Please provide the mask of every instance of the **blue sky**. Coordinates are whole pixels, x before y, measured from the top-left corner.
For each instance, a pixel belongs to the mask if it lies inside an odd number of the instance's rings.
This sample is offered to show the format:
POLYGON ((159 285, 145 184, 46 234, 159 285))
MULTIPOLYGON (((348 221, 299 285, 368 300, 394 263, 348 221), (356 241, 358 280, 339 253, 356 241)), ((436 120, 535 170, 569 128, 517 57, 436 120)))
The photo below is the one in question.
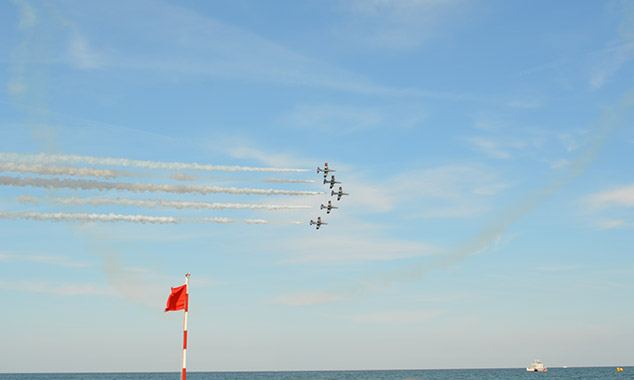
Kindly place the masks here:
POLYGON ((162 312, 171 286, 183 285, 185 273, 191 272, 188 362, 189 371, 524 367, 537 357, 548 366, 632 365, 633 344, 634 230, 634 116, 634 7, 628 1, 465 1, 461 0, 291 1, 13 1, 0 3, 0 134, 0 296, 5 310, 0 317, 0 372, 79 371, 179 371, 183 315, 162 312), (349 196, 334 201, 316 168, 327 161, 349 196), (330 199, 339 207, 328 215, 318 207, 330 199), (307 223, 320 215, 328 224, 317 230, 307 223), (245 194, 253 190, 284 190, 282 195, 245 194), (207 165, 207 172, 174 163, 207 165))

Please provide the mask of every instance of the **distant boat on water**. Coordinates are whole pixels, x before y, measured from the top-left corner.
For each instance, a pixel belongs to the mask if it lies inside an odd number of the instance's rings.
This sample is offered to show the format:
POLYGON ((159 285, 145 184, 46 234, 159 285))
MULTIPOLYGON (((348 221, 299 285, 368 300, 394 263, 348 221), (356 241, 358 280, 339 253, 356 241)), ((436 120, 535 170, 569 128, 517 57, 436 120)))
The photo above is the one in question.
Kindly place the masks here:
POLYGON ((526 371, 533 372, 546 372, 547 370, 546 366, 539 360, 534 360, 531 366, 527 367, 526 370, 526 371))

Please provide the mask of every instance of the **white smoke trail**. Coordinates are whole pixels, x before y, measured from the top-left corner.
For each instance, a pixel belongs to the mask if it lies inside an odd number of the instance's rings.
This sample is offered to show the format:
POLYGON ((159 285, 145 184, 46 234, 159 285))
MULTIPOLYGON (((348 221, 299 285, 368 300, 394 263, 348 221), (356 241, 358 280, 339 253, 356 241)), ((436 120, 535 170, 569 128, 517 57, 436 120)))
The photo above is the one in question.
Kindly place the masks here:
MULTIPOLYGON (((634 90, 624 93, 617 103, 606 110, 596 124, 593 135, 589 142, 570 163, 567 169, 561 175, 545 186, 530 193, 521 201, 507 209, 472 238, 447 250, 436 262, 427 262, 411 265, 407 270, 403 271, 388 273, 377 279, 385 284, 389 284, 399 281, 417 279, 433 270, 444 268, 461 262, 469 257, 484 251, 496 243, 512 224, 530 212, 538 205, 551 197, 564 186, 585 173, 592 162, 596 160, 600 152, 614 129, 621 124, 627 113, 634 108, 634 90)), ((378 280, 373 279, 367 283, 378 280)))
POLYGON ((96 197, 80 198, 76 197, 62 198, 40 198, 27 195, 23 195, 16 198, 19 203, 34 203, 47 202, 78 206, 85 205, 99 206, 104 204, 127 206, 149 208, 153 208, 160 207, 182 209, 188 208, 199 209, 254 209, 273 210, 296 209, 308 209, 312 206, 292 205, 278 205, 260 204, 238 203, 223 203, 196 201, 172 201, 156 199, 143 200, 139 199, 118 198, 96 197))
POLYGON ((268 179, 266 179, 261 180, 264 182, 277 183, 315 183, 315 181, 313 180, 308 180, 288 179, 266 178, 268 179))
MULTIPOLYGON (((61 212, 53 213, 21 212, 0 212, 0 218, 5 219, 19 219, 39 221, 72 222, 122 222, 160 224, 199 223, 220 223, 224 224, 229 223, 266 224, 272 223, 267 220, 259 219, 236 219, 220 217, 208 218, 210 217, 198 218, 191 218, 164 216, 160 217, 144 215, 126 215, 110 213, 106 214, 76 213, 63 213, 61 212)), ((290 222, 286 224, 301 224, 301 222, 290 222)))
POLYGON ((198 179, 198 176, 184 173, 175 173, 169 176, 170 178, 175 180, 184 182, 185 181, 194 181, 198 179))
POLYGON ((27 173, 43 175, 62 175, 84 177, 96 177, 109 179, 123 177, 142 177, 141 173, 136 173, 124 171, 107 169, 100 169, 80 167, 59 166, 36 164, 21 164, 8 162, 0 162, 0 172, 18 172, 23 174, 27 173))
POLYGON ((304 172, 309 171, 306 169, 276 168, 247 167, 243 166, 231 166, 215 165, 192 163, 166 162, 124 159, 125 158, 104 158, 85 156, 58 154, 47 154, 43 153, 33 154, 28 154, 8 153, 4 152, 0 154, 0 161, 27 162, 45 163, 48 164, 63 163, 93 165, 140 168, 156 170, 166 170, 181 171, 185 170, 198 171, 251 172, 304 172))
POLYGON ((325 194, 322 192, 282 190, 227 187, 186 185, 176 185, 141 183, 107 182, 92 180, 82 180, 50 178, 16 177, 0 176, 0 185, 4 185, 22 187, 30 186, 50 189, 57 188, 67 188, 87 190, 97 190, 101 191, 118 190, 136 192, 163 192, 183 194, 188 193, 208 194, 215 193, 242 194, 273 195, 316 195, 325 194))

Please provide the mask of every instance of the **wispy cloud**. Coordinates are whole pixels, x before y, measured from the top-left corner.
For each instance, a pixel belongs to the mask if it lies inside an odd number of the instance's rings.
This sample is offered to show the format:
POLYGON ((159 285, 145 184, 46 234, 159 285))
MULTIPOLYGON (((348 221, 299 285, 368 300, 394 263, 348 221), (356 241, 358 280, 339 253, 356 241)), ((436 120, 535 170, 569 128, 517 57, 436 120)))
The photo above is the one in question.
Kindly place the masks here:
MULTIPOLYGON (((382 238, 378 236, 369 237, 354 230, 345 229, 344 232, 331 232, 328 237, 328 246, 323 246, 324 238, 319 236, 297 239, 289 239, 282 243, 286 250, 294 253, 280 263, 284 264, 310 264, 337 265, 355 263, 366 261, 390 261, 432 254, 435 250, 432 246, 421 242, 403 241, 382 238)), ((365 224, 361 229, 372 230, 377 228, 365 224)), ((345 221, 338 220, 340 224, 345 221)))
MULTIPOLYGON (((279 118, 280 123, 294 129, 309 129, 313 131, 326 133, 335 131, 339 135, 350 133, 363 132, 384 127, 389 123, 389 129, 407 129, 419 126, 429 117, 426 108, 418 103, 410 106, 404 105, 383 105, 378 108, 375 104, 368 106, 333 104, 299 104, 279 118)), ((416 91, 409 94, 417 96, 416 91)))
POLYGON ((358 107, 349 107, 334 105, 297 105, 289 114, 281 119, 284 123, 295 127, 315 129, 319 131, 329 131, 336 130, 340 132, 349 132, 363 130, 370 128, 377 127, 383 120, 381 113, 374 108, 358 107))
POLYGON ((38 281, 31 281, 27 280, 19 281, 8 281, 0 280, 0 289, 11 291, 23 291, 33 293, 40 293, 51 294, 61 296, 85 296, 83 295, 97 296, 118 297, 114 289, 107 287, 103 287, 88 283, 79 284, 57 283, 38 281))
MULTIPOLYGON (((74 20, 74 29, 70 39, 69 62, 79 69, 98 68, 112 68, 136 70, 148 70, 175 75, 180 78, 189 78, 200 75, 260 82, 269 82, 320 87, 357 92, 381 93, 390 89, 377 84, 362 76, 315 58, 300 54, 280 44, 248 31, 225 24, 184 7, 160 1, 131 3, 119 1, 107 7, 118 7, 121 17, 113 18, 103 17, 104 12, 92 11, 74 20), (126 33, 133 43, 118 46, 117 50, 106 49, 108 39, 99 40, 89 33, 93 26, 91 22, 117 31, 116 35, 126 33)), ((76 7, 73 13, 81 13, 82 7, 76 7)))
POLYGON ((434 310, 430 311, 426 310, 414 311, 401 310, 399 311, 373 312, 365 314, 360 314, 348 316, 346 318, 358 323, 387 324, 397 324, 401 325, 406 324, 421 324, 434 319, 447 312, 443 310, 434 310))
POLYGON ((86 263, 84 262, 74 261, 66 257, 43 255, 17 254, 13 253, 0 252, 0 262, 26 262, 43 264, 47 264, 65 267, 78 267, 76 268, 92 266, 93 264, 86 263))
POLYGON ((539 266, 534 269, 536 269, 540 271, 549 272, 565 272, 574 271, 580 269, 579 266, 573 265, 564 265, 562 266, 539 266))
POLYGON ((625 65, 629 61, 634 57, 634 41, 630 41, 626 43, 619 43, 597 52, 590 55, 593 68, 589 83, 592 89, 597 89, 603 87, 607 81, 625 65))
POLYGON ((585 199, 586 203, 594 209, 603 209, 609 207, 634 207, 634 185, 629 185, 618 188, 604 191, 589 195, 585 199))
POLYGON ((594 222, 594 225, 597 229, 602 230, 607 230, 619 228, 623 228, 627 226, 627 224, 625 220, 612 219, 601 219, 594 222))
POLYGON ((38 20, 36 10, 25 0, 12 0, 14 4, 18 7, 20 16, 19 28, 22 30, 30 28, 36 25, 38 20))
POLYGON ((564 70, 582 63, 590 69, 584 68, 585 76, 588 80, 588 85, 593 89, 597 89, 602 87, 628 62, 634 57, 634 38, 628 40, 615 42, 606 47, 569 57, 556 60, 542 64, 521 71, 516 75, 521 76, 532 75, 549 71, 564 70))
MULTIPOLYGON (((61 60, 78 69, 117 69, 158 73, 164 78, 183 80, 205 77, 252 82, 323 88, 340 91, 385 96, 406 96, 459 101, 504 104, 516 107, 505 100, 466 94, 427 90, 418 88, 401 88, 379 83, 366 76, 344 67, 297 51, 278 42, 244 29, 225 24, 208 16, 168 2, 129 2, 119 1, 107 4, 108 8, 117 8, 119 17, 103 17, 111 12, 98 8, 105 5, 91 4, 92 11, 86 11, 81 2, 70 2, 66 9, 59 3, 60 12, 75 19, 64 23, 73 26, 69 30, 68 45, 61 60), (100 28, 113 30, 113 36, 101 37, 92 32, 97 24, 100 28), (113 39, 125 35, 130 44, 118 44, 116 49, 110 48, 113 39)), ((360 20, 361 24, 344 26, 337 33, 337 37, 359 35, 352 40, 362 38, 373 44, 399 49, 415 47, 428 38, 434 29, 447 27, 447 22, 438 22, 440 14, 454 20, 460 14, 467 15, 468 2, 461 0, 439 1, 411 0, 406 2, 388 1, 343 3, 336 9, 352 16, 349 20, 360 20)))
POLYGON ((488 170, 474 166, 449 166, 441 167, 404 173, 395 178, 391 179, 390 193, 402 202, 401 206, 418 211, 421 217, 462 217, 475 215, 486 209, 487 199, 502 192, 512 186, 508 182, 500 180, 494 173, 488 170), (416 205, 426 205, 421 209, 416 207, 416 205), (415 197, 416 202, 412 202, 415 197))
POLYGON ((69 55, 71 64, 75 67, 82 70, 100 69, 104 67, 106 62, 103 54, 96 51, 89 43, 86 38, 77 32, 72 34, 69 44, 69 55))
POLYGON ((345 300, 345 297, 325 292, 310 292, 308 293, 298 293, 296 294, 279 296, 269 301, 274 304, 281 304, 291 306, 307 306, 323 304, 345 300))
POLYGON ((590 69, 584 68, 589 77, 588 84, 592 89, 598 89, 602 87, 619 71, 630 61, 634 58, 634 7, 630 1, 620 1, 613 4, 618 10, 621 17, 621 21, 619 25, 620 39, 614 41, 603 47, 584 53, 558 59, 529 68, 522 71, 517 75, 521 76, 530 75, 546 71, 567 69, 571 66, 581 63, 590 69))
POLYGON ((494 140, 494 139, 478 137, 472 137, 465 140, 475 149, 485 154, 490 157, 498 159, 508 159, 512 158, 512 156, 508 149, 510 145, 503 144, 499 141, 494 140))
POLYGON ((458 25, 457 20, 466 13, 467 3, 459 0, 448 0, 444 1, 432 0, 408 0, 404 1, 390 0, 378 0, 372 1, 357 0, 341 2, 338 9, 343 13, 350 16, 345 22, 337 28, 337 32, 358 43, 376 48, 395 50, 410 50, 418 47, 442 31, 447 31, 450 27, 458 25))

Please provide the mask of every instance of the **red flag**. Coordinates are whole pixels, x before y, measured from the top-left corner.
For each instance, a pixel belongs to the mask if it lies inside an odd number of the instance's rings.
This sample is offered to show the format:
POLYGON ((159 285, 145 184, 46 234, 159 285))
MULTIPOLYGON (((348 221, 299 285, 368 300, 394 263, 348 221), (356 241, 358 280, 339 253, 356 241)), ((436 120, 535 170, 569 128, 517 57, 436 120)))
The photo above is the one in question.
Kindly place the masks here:
POLYGON ((185 310, 187 309, 187 285, 183 285, 176 288, 171 287, 171 293, 167 301, 167 305, 164 312, 170 311, 185 310))

